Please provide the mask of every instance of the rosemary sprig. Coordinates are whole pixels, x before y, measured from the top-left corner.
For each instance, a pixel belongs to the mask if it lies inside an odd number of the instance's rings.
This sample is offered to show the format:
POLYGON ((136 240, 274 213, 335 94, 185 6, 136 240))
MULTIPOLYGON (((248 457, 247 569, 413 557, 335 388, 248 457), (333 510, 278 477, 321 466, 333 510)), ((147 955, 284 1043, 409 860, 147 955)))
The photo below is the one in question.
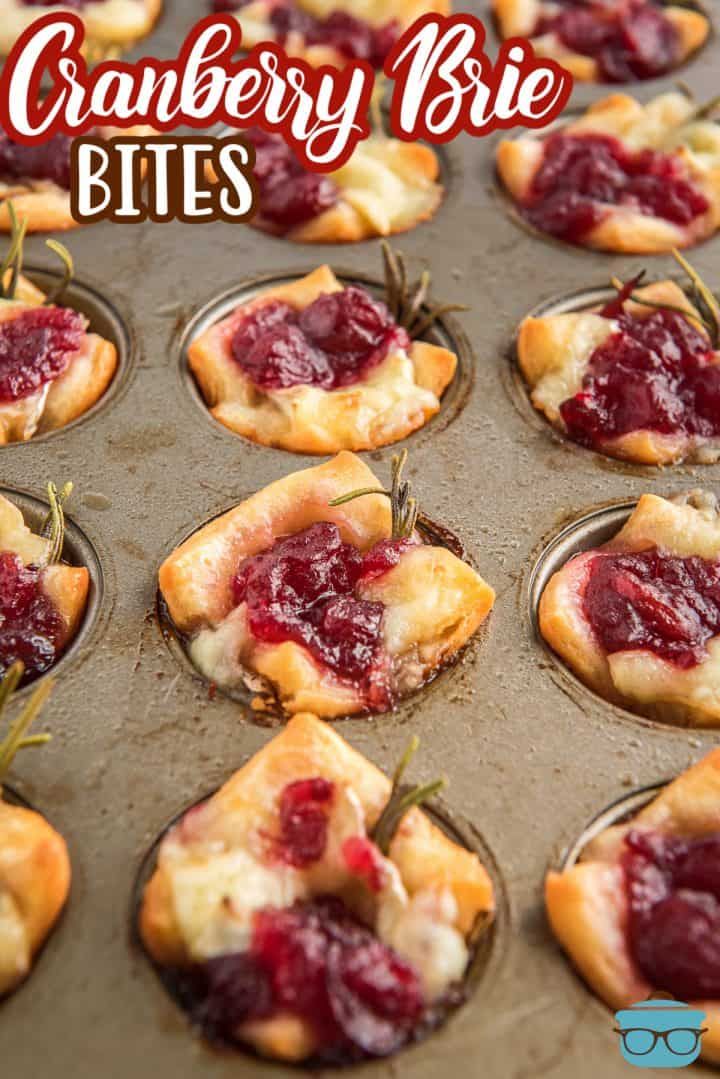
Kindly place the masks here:
POLYGON ((394 772, 390 796, 371 834, 371 838, 383 853, 387 855, 397 828, 406 812, 414 806, 419 806, 426 802, 446 786, 445 778, 439 778, 427 784, 410 787, 402 784, 403 776, 420 743, 417 736, 413 735, 405 751, 394 772))
POLYGON ((392 518, 392 539, 409 538, 413 532, 418 518, 418 507, 416 499, 411 496, 411 484, 402 480, 402 472, 407 459, 407 450, 403 449, 401 453, 392 457, 392 478, 391 489, 371 487, 356 489, 332 500, 327 504, 332 507, 340 506, 357 498, 372 494, 380 494, 390 498, 392 518))
POLYGON ((443 303, 428 306, 427 298, 431 282, 431 276, 428 270, 423 271, 418 282, 412 285, 409 284, 405 259, 401 252, 395 251, 384 239, 381 243, 385 282, 386 302, 392 316, 396 322, 404 327, 411 338, 418 338, 428 331, 445 313, 468 310, 466 305, 443 303))
POLYGON ((55 483, 51 482, 47 486, 48 497, 50 508, 41 528, 41 535, 49 540, 49 547, 46 564, 50 565, 59 561, 61 557, 64 544, 65 524, 64 505, 73 490, 73 482, 67 482, 59 492, 55 483))
MULTIPOLYGON (((18 284, 22 269, 27 222, 26 218, 19 220, 12 201, 6 203, 10 220, 10 242, 6 253, 0 264, 0 299, 13 300, 16 296, 18 284), (5 282, 9 272, 9 280, 5 282)), ((63 274, 60 282, 46 296, 42 304, 47 305, 53 304, 62 297, 74 275, 74 264, 71 254, 65 246, 57 240, 46 240, 46 246, 61 259, 63 266, 63 274)))
MULTIPOLYGON (((37 687, 26 705, 14 722, 10 723, 8 734, 0 743, 0 786, 17 752, 22 749, 46 744, 52 737, 47 733, 30 736, 26 733, 43 707, 51 692, 54 684, 53 679, 45 679, 37 687)), ((1 727, 5 710, 20 682, 24 672, 24 665, 19 660, 9 667, 0 684, 0 725, 1 727)))

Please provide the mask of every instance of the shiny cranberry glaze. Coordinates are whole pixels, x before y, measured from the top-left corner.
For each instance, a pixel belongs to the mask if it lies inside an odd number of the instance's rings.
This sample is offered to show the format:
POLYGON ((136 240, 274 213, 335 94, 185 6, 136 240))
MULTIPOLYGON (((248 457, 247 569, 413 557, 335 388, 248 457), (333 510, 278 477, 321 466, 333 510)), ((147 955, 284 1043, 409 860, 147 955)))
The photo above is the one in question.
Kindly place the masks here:
POLYGON ((554 32, 569 50, 596 59, 601 81, 618 83, 660 77, 676 67, 681 58, 681 44, 679 32, 664 13, 661 5, 647 0, 564 0, 557 14, 542 16, 532 36, 554 32))
POLYGON ((277 3, 273 8, 270 21, 281 44, 285 43, 289 34, 294 33, 301 35, 307 46, 322 45, 333 48, 347 59, 368 61, 375 69, 381 68, 387 55, 399 36, 399 26, 395 19, 377 29, 346 11, 334 10, 325 19, 318 18, 305 11, 290 0, 290 2, 277 3))
POLYGON ((0 177, 7 182, 27 180, 48 181, 56 184, 65 190, 70 190, 70 150, 73 139, 69 136, 58 133, 39 145, 27 146, 13 141, 4 132, 0 131, 0 177))
POLYGON ((365 558, 372 564, 373 549, 364 557, 355 546, 343 542, 336 525, 321 521, 298 533, 276 541, 270 549, 242 561, 232 584, 235 604, 246 603, 249 629, 258 641, 275 644, 292 641, 305 647, 313 658, 364 693, 369 705, 388 707, 387 660, 382 644, 383 603, 356 598, 355 590, 364 575, 365 558))
POLYGON ((252 381, 263 389, 283 389, 300 385, 315 385, 327 390, 341 388, 359 381, 385 359, 391 347, 408 348, 410 343, 405 331, 395 323, 384 304, 375 300, 361 288, 350 286, 341 291, 323 294, 300 312, 280 301, 269 301, 243 318, 232 339, 231 348, 233 357, 252 381))
POLYGON ((693 840, 640 831, 630 831, 622 861, 626 877, 629 902, 629 936, 631 950, 640 969, 653 988, 664 990, 683 1000, 720 999, 720 833, 693 840))
POLYGON ((385 882, 385 866, 379 849, 369 838, 357 835, 348 837, 344 842, 342 848, 342 853, 346 866, 351 873, 363 880, 371 892, 378 893, 382 890, 385 882))
POLYGON ((603 220, 611 206, 628 207, 643 214, 657 216, 680 226, 686 226, 710 208, 707 199, 687 177, 684 165, 675 156, 647 149, 635 152, 626 149, 620 141, 610 136, 591 134, 568 135, 560 132, 545 139, 543 160, 534 177, 529 195, 523 207, 524 216, 538 229, 571 243, 581 243, 588 232, 603 220))
POLYGON ((279 232, 285 232, 316 217, 336 204, 339 194, 337 186, 329 177, 306 171, 294 155, 291 149, 280 135, 267 133, 258 128, 250 128, 242 132, 243 139, 255 148, 254 174, 258 189, 259 217, 279 232))
POLYGON ((651 430, 666 435, 711 438, 720 436, 720 365, 713 362, 714 355, 708 338, 680 313, 659 309, 645 318, 623 313, 617 317, 618 330, 592 353, 580 392, 560 405, 560 413, 570 438, 583 445, 599 449, 609 440, 640 430, 651 430))
POLYGON ((24 682, 30 681, 53 665, 62 647, 64 631, 63 619, 43 590, 41 584, 41 571, 31 566, 26 567, 16 555, 6 551, 0 551, 0 676, 17 660, 23 661, 25 669, 24 682))
POLYGON ((707 656, 707 642, 720 632, 720 561, 711 561, 696 557, 675 557, 654 548, 636 553, 597 552, 591 560, 583 597, 583 611, 605 653, 611 654, 627 650, 648 650, 685 670, 695 666, 707 656))
POLYGON ((280 838, 277 848, 280 855, 286 863, 300 869, 305 868, 322 858, 326 848, 328 816, 332 805, 334 790, 334 784, 319 777, 294 782, 284 787, 280 799, 280 838))
POLYGON ((239 1025, 246 1021, 290 1013, 309 1022, 317 1041, 317 1061, 343 1063, 369 1056, 386 1056, 405 1044, 423 1017, 424 1001, 420 980, 414 969, 353 916, 340 899, 328 895, 283 909, 266 908, 255 915, 250 951, 212 959, 182 979, 181 991, 193 1015, 210 1037, 230 1041, 239 1041, 239 1025))
POLYGON ((84 330, 83 320, 79 314, 67 308, 49 307, 38 307, 24 311, 13 318, 0 322, 0 403, 14 402, 32 394, 46 383, 55 379, 67 369, 71 356, 79 348, 84 330))

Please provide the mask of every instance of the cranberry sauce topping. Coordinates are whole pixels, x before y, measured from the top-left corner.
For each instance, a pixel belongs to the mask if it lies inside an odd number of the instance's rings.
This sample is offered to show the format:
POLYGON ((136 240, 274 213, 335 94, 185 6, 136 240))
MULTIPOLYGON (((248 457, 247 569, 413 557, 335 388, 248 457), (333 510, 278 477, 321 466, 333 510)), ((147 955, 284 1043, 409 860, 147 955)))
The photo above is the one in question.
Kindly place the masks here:
MULTIPOLYGON (((314 659, 363 691, 370 705, 387 707, 389 703, 387 660, 382 647, 383 603, 356 598, 355 589, 365 572, 365 564, 375 567, 374 548, 364 557, 358 549, 342 541, 336 524, 320 522, 301 532, 279 540, 268 550, 241 562, 233 583, 235 604, 246 603, 249 628, 256 640, 269 643, 292 641, 305 647, 314 659)), ((387 569, 391 568, 392 558, 387 558, 387 569)))
POLYGON ((601 80, 607 82, 625 82, 659 77, 673 69, 681 60, 681 43, 678 31, 662 10, 662 5, 651 0, 563 0, 561 9, 555 14, 542 16, 532 36, 554 32, 569 50, 596 59, 601 80))
POLYGON ((560 132, 545 139, 543 160, 533 180, 529 196, 523 207, 524 216, 538 229, 572 243, 581 243, 586 234, 606 216, 609 206, 628 207, 643 214, 660 217, 680 226, 686 226, 710 207, 703 193, 687 178, 684 166, 675 156, 648 149, 632 152, 614 137, 596 134, 564 134, 560 132))
POLYGON ((286 909, 265 908, 255 915, 250 951, 211 959, 188 975, 181 975, 179 988, 193 1016, 210 1038, 237 1042, 239 1025, 246 1021, 290 1012, 311 1024, 318 1044, 317 1058, 325 1062, 347 1062, 369 1056, 386 1056, 404 1045, 423 1018, 424 1000, 420 980, 413 968, 354 917, 340 899, 330 896, 297 903, 286 909))
POLYGON ((720 999, 720 834, 694 839, 686 839, 632 830, 627 837, 623 861, 630 905, 629 934, 631 950, 640 969, 654 989, 662 989, 683 1000, 720 999))
POLYGON ((21 659, 25 668, 24 681, 28 681, 49 669, 56 660, 62 647, 65 626, 62 618, 42 589, 40 571, 33 567, 25 567, 18 556, 3 550, 0 554, 0 676, 15 662, 21 659))
POLYGON ((597 553, 591 561, 589 577, 583 597, 584 613, 604 651, 608 654, 629 650, 648 650, 684 669, 692 668, 707 656, 707 641, 720 632, 720 560, 710 561, 697 557, 675 557, 654 548, 636 553, 597 553))
MULTIPOLYGON (((74 10, 82 10, 90 0, 20 0, 23 6, 28 6, 49 7, 61 4, 64 8, 68 8, 74 10)), ((92 0, 96 3, 98 0, 92 0)), ((100 3, 104 0, 99 0, 100 3)))
POLYGON ((0 322, 0 404, 17 401, 30 395, 46 383, 55 379, 67 369, 72 354, 79 348, 84 330, 82 317, 70 309, 50 306, 33 308, 22 312, 17 317, 0 322))
POLYGON ((339 194, 337 186, 329 177, 306 171, 294 155, 291 149, 280 135, 267 133, 258 128, 250 128, 242 132, 242 138, 255 148, 254 174, 258 189, 259 212, 262 218, 281 232, 285 232, 316 217, 336 204, 339 194))
POLYGON ((26 146, 14 141, 0 129, 0 178, 7 182, 27 180, 49 181, 66 190, 70 189, 70 149, 73 139, 63 134, 54 135, 41 144, 26 146))
POLYGON ((340 388, 360 381, 366 373, 384 360, 391 347, 409 348, 410 342, 405 331, 394 322, 386 306, 359 287, 350 286, 338 292, 323 294, 300 312, 280 301, 271 301, 258 308, 242 320, 232 339, 231 348, 233 357, 252 381, 262 389, 283 389, 300 385, 313 385, 328 390, 340 388))
POLYGON ((299 869, 305 868, 322 858, 326 848, 328 815, 332 806, 334 791, 334 783, 319 777, 289 783, 283 790, 280 797, 280 838, 276 848, 283 861, 299 869))
POLYGON ((659 310, 643 318, 624 313, 617 318, 620 328, 592 353, 580 392, 560 405, 560 413, 570 438, 583 445, 599 449, 607 441, 638 430, 650 430, 666 435, 711 438, 720 436, 720 365, 713 362, 714 354, 708 338, 678 312, 659 310))

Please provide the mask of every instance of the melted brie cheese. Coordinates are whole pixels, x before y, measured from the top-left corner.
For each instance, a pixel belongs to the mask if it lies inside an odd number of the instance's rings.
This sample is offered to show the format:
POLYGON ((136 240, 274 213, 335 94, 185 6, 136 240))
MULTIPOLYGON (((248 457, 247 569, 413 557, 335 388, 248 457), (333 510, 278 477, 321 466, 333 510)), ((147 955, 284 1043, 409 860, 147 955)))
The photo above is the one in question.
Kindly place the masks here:
POLYGON ((329 175, 341 189, 343 198, 369 223, 379 235, 387 235, 421 219, 438 197, 438 185, 414 169, 408 169, 399 141, 379 135, 374 135, 359 144, 346 164, 329 175))

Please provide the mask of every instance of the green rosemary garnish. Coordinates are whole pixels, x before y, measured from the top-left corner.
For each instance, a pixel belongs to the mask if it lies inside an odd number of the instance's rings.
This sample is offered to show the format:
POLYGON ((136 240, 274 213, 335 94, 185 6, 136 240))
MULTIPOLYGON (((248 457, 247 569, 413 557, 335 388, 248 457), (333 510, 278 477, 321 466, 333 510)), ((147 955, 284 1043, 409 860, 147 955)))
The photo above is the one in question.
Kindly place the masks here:
POLYGON ((637 294, 633 289, 644 281, 645 274, 644 270, 632 280, 633 291, 627 292, 627 285, 615 278, 611 278, 611 283, 623 300, 629 299, 640 305, 655 309, 673 311, 696 323, 707 332, 714 349, 720 348, 720 307, 714 295, 696 271, 677 249, 672 249, 672 255, 688 276, 691 284, 691 301, 696 311, 690 311, 683 307, 671 303, 649 300, 637 294))
POLYGON ((383 259, 385 282, 386 303, 395 321, 405 328, 411 338, 418 338, 428 331, 443 315, 451 312, 468 310, 467 306, 459 304, 439 304, 432 306, 427 305, 427 297, 431 282, 430 271, 424 270, 417 284, 409 285, 406 264, 403 254, 393 250, 384 239, 381 243, 383 259))
POLYGON ((390 498, 392 518, 392 539, 409 538, 413 532, 418 518, 418 507, 416 499, 410 496, 411 486, 409 482, 402 480, 402 472, 407 459, 407 450, 403 449, 401 453, 393 456, 391 465, 392 471, 392 484, 390 490, 375 487, 361 488, 335 498, 327 504, 332 507, 336 507, 360 497, 372 494, 380 494, 390 498))
POLYGON ((371 838, 383 853, 387 855, 397 828, 406 812, 414 806, 422 805, 446 786, 445 778, 440 778, 426 784, 413 787, 402 784, 402 778, 411 760, 419 747, 419 738, 413 735, 403 755, 394 772, 390 796, 371 834, 371 838))
POLYGON ((49 547, 46 564, 52 564, 59 561, 63 551, 65 527, 65 517, 63 507, 73 490, 73 482, 67 482, 59 492, 55 483, 51 482, 47 485, 48 498, 50 505, 50 509, 43 523, 41 535, 49 540, 49 547))
MULTIPOLYGON (((9 199, 6 203, 10 220, 10 241, 8 249, 0 264, 0 299, 11 300, 15 299, 23 262, 23 251, 28 219, 19 220, 12 202, 9 199), (6 277, 9 273, 9 278, 6 284, 6 277)), ((63 295, 74 275, 74 266, 72 257, 66 247, 58 241, 50 239, 46 241, 46 246, 61 259, 63 266, 63 275, 61 281, 48 293, 43 301, 44 306, 54 303, 63 295)))
MULTIPOLYGON (((27 703, 14 722, 10 723, 8 734, 0 743, 0 786, 16 754, 21 749, 45 744, 52 738, 48 733, 31 736, 26 736, 27 731, 43 707, 51 692, 54 684, 52 679, 45 679, 38 686, 27 703)), ((0 727, 2 724, 4 712, 23 676, 25 666, 18 661, 10 666, 0 682, 0 727)))

